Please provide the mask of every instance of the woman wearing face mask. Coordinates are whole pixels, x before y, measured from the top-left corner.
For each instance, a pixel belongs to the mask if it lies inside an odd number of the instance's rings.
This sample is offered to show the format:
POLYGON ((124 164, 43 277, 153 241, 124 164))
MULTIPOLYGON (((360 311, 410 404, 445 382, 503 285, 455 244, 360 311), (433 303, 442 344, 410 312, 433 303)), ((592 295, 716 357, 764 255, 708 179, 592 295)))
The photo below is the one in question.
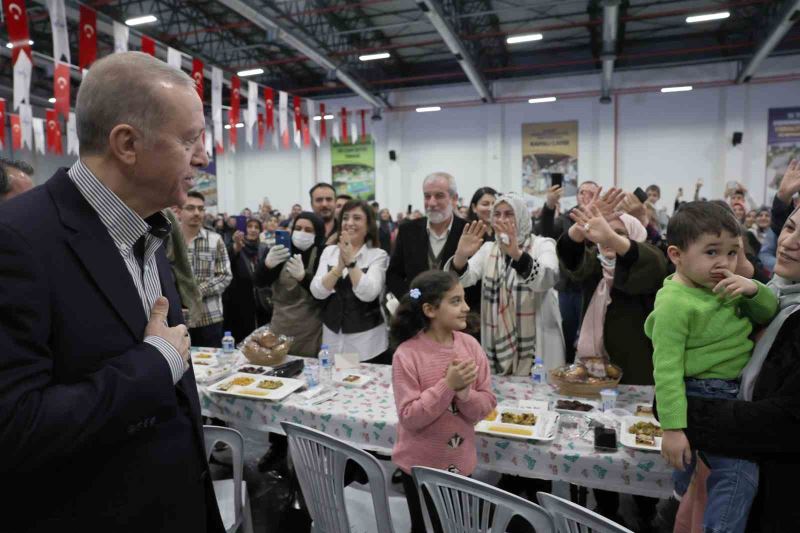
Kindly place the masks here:
POLYGON ((388 264, 388 254, 380 248, 374 211, 366 202, 351 200, 344 205, 339 216, 340 233, 337 244, 326 247, 311 285, 311 293, 318 299, 323 301, 323 343, 328 344, 332 353, 357 352, 361 361, 383 364, 392 364, 387 352, 388 342, 387 331, 379 304, 379 297, 385 285, 385 277, 388 264))
MULTIPOLYGON (((641 222, 631 215, 612 213, 612 207, 599 198, 591 205, 572 212, 571 217, 575 223, 558 241, 557 249, 562 272, 581 285, 583 300, 582 323, 577 343, 576 360, 599 356, 623 369, 622 384, 653 385, 652 343, 644 333, 644 322, 653 309, 655 297, 667 274, 667 264, 664 252, 646 241, 648 234, 641 222)), ((599 513, 618 521, 619 493, 594 490, 599 513)), ((655 499, 636 496, 635 501, 645 528, 655 515, 655 499)), ((603 199, 615 193, 613 188, 603 199)))
POLYGON ((266 246, 260 244, 259 237, 262 227, 261 221, 255 219, 248 219, 245 233, 237 230, 233 235, 231 244, 228 249, 233 278, 223 295, 224 323, 224 329, 230 331, 237 341, 242 340, 256 328, 267 323, 271 310, 267 302, 255 287, 253 281, 254 273, 259 260, 266 252, 266 246))
POLYGON ((481 221, 469 223, 460 238, 456 252, 444 267, 459 274, 463 287, 469 287, 480 281, 482 285, 481 310, 481 342, 495 374, 529 375, 535 356, 541 356, 547 370, 564 364, 564 343, 557 297, 553 288, 558 278, 558 263, 554 240, 533 235, 531 219, 524 201, 519 195, 511 193, 497 197, 492 210, 492 222, 496 241, 483 243, 485 224, 481 221))
POLYGON ((291 225, 291 250, 280 244, 270 248, 264 260, 260 262, 256 274, 256 286, 272 288, 273 317, 270 325, 276 333, 294 337, 291 354, 308 357, 316 357, 321 345, 321 324, 319 303, 311 296, 310 284, 319 262, 324 243, 325 233, 324 223, 318 216, 310 212, 301 212, 291 225))

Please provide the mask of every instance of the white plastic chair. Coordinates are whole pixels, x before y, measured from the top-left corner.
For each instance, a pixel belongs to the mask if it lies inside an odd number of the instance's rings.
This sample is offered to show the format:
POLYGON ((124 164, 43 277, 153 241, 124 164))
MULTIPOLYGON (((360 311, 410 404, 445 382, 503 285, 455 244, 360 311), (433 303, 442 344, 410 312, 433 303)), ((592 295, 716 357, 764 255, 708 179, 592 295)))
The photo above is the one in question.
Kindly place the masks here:
POLYGON ((634 533, 634 532, 586 508, 565 499, 543 492, 538 492, 537 496, 539 503, 553 515, 558 533, 634 533))
POLYGON ((222 442, 228 445, 232 452, 233 479, 214 480, 213 485, 223 524, 227 533, 237 532, 241 526, 244 533, 253 533, 252 515, 246 483, 243 479, 244 457, 244 440, 241 434, 234 429, 224 427, 205 425, 204 430, 205 445, 207 458, 211 455, 214 445, 218 442, 222 442))
POLYGON ((312 522, 312 533, 350 533, 350 526, 345 504, 344 479, 347 460, 352 460, 366 472, 372 497, 374 513, 378 530, 382 533, 393 533, 385 476, 379 461, 373 456, 362 450, 319 431, 301 425, 288 422, 280 422, 288 438, 291 457, 312 522))
POLYGON ((424 467, 412 467, 412 473, 419 495, 427 531, 432 531, 431 518, 422 492, 423 486, 429 494, 444 533, 469 533, 504 532, 515 515, 522 517, 535 529, 536 533, 555 533, 555 526, 550 513, 541 507, 522 498, 485 483, 463 476, 440 470, 424 467))

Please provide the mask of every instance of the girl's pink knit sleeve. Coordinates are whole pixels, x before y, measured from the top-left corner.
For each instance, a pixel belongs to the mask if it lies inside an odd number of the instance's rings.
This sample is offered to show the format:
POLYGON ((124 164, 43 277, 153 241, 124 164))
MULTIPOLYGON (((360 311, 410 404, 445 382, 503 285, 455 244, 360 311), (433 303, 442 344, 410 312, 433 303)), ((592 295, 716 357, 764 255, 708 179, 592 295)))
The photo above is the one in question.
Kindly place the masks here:
POLYGON ((466 399, 456 399, 456 404, 462 417, 471 424, 475 424, 487 416, 495 407, 497 403, 492 388, 491 372, 489 371, 488 359, 476 341, 477 353, 475 355, 475 359, 478 369, 477 376, 466 399))
POLYGON ((421 389, 419 378, 412 362, 409 357, 398 357, 397 352, 392 364, 393 387, 399 423, 409 430, 416 431, 423 429, 437 420, 448 408, 452 402, 455 392, 446 385, 444 376, 431 387, 424 390, 421 389))

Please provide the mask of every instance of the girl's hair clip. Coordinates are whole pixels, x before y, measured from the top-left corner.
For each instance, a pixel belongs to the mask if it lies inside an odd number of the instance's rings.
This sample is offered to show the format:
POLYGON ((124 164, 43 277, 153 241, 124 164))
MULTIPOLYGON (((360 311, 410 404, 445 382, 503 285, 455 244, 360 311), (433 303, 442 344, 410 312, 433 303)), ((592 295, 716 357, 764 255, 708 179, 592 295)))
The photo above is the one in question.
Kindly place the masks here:
POLYGON ((421 294, 420 290, 416 288, 414 288, 410 290, 409 295, 412 299, 416 300, 420 298, 421 294))

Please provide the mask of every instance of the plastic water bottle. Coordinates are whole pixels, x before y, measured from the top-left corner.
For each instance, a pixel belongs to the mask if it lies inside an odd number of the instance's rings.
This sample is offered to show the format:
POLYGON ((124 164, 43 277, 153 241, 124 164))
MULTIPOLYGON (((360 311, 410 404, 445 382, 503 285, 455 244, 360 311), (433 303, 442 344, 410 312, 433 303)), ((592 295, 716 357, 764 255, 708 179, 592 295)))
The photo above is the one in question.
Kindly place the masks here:
POLYGON ((226 360, 230 360, 233 356, 235 348, 235 340, 230 331, 225 331, 224 335, 221 342, 222 344, 222 351, 224 356, 226 360))
POLYGON ((544 367, 543 362, 541 357, 537 356, 534 361, 534 364, 531 369, 531 380, 534 385, 542 385, 546 384, 546 372, 544 367))
POLYGON ((326 344, 322 344, 318 355, 319 369, 319 381, 322 386, 330 386, 333 379, 332 373, 333 371, 333 362, 329 350, 329 346, 326 344))

